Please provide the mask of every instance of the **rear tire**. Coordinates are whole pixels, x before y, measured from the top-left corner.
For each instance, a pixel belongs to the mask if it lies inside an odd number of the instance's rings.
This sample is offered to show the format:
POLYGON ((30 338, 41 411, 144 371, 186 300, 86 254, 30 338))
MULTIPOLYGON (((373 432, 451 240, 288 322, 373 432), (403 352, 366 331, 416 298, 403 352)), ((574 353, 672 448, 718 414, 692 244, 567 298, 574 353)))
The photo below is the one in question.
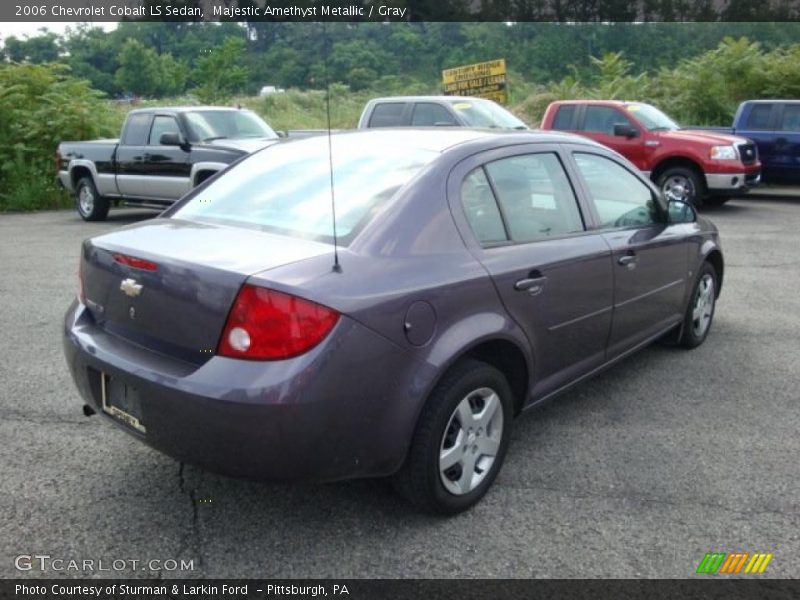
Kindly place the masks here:
POLYGON ((101 221, 106 219, 109 209, 109 203, 107 199, 100 196, 94 183, 91 177, 87 176, 79 179, 76 185, 75 193, 76 197, 76 207, 79 214, 85 221, 101 221))
POLYGON ((691 204, 696 208, 702 208, 704 201, 705 191, 703 183, 697 172, 690 168, 686 167, 672 167, 664 171, 657 179, 657 185, 662 191, 668 199, 673 199, 682 201, 691 204))
POLYGON ((513 410, 513 395, 505 376, 491 365, 472 359, 457 363, 443 378, 429 397, 419 419, 405 463, 393 479, 394 486, 405 498, 422 510, 439 514, 452 515, 467 510, 478 502, 489 488, 500 470, 509 443, 513 410))
POLYGON ((718 287, 718 277, 715 269, 710 263, 705 262, 698 273, 686 311, 679 343, 684 348, 695 348, 704 342, 710 330, 715 310, 716 298, 718 287))

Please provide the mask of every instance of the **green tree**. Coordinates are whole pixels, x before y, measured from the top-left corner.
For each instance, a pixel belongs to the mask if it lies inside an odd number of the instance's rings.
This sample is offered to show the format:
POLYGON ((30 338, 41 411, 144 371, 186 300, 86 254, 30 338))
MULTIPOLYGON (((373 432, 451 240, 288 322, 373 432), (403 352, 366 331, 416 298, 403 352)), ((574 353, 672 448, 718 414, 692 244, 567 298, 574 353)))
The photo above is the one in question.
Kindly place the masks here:
POLYGON ((242 39, 230 37, 219 47, 210 49, 202 57, 198 59, 192 77, 195 82, 199 84, 193 91, 203 103, 220 103, 225 101, 233 94, 241 90, 248 78, 248 70, 243 66, 246 43, 242 39))
POLYGON ((122 48, 119 58, 119 67, 116 72, 115 79, 116 84, 121 90, 143 96, 156 96, 162 88, 162 64, 158 55, 153 49, 145 47, 140 41, 129 39, 122 48))
POLYGON ((5 54, 11 62, 27 62, 38 64, 58 61, 60 56, 59 42, 59 37, 55 34, 41 27, 39 35, 25 39, 20 39, 14 36, 9 36, 5 41, 5 54))

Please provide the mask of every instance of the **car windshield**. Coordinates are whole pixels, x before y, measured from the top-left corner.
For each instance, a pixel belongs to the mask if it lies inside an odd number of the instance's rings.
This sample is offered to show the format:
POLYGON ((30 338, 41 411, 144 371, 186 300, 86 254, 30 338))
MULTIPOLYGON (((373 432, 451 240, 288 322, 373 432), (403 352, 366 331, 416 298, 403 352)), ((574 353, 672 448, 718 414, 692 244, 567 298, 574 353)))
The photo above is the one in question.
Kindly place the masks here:
POLYGON ((625 108, 650 131, 667 130, 669 131, 681 129, 679 125, 664 113, 658 109, 649 104, 627 104, 625 108))
POLYGON ((453 101, 451 105, 455 111, 459 114, 467 126, 476 127, 518 129, 529 129, 522 121, 506 110, 493 102, 485 100, 470 99, 453 101))
MULTIPOLYGON (((224 174, 174 213, 173 217, 239 226, 332 243, 331 164, 327 135, 273 145, 252 155, 224 174)), ((398 144, 390 147, 366 141, 359 136, 344 135, 331 137, 332 159, 338 241, 346 246, 355 235, 375 214, 380 205, 386 202, 421 169, 438 156, 438 152, 398 144)))
POLYGON ((200 110, 185 113, 186 121, 193 138, 197 140, 208 141, 219 139, 261 138, 276 139, 277 135, 259 116, 252 112, 244 110, 200 110))

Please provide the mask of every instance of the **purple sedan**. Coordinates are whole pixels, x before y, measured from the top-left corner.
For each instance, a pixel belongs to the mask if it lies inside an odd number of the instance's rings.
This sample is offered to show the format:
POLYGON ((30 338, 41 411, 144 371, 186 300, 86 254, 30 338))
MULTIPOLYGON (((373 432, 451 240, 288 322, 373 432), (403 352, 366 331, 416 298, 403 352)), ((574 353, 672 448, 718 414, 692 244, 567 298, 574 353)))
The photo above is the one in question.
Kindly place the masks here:
POLYGON ((707 338, 724 274, 718 230, 686 204, 662 197, 645 176, 617 153, 583 138, 558 133, 483 131, 441 128, 353 132, 305 139, 269 147, 248 157, 193 191, 157 218, 86 240, 80 253, 80 294, 66 314, 64 336, 65 357, 89 415, 97 412, 133 436, 176 459, 241 478, 326 481, 391 475, 398 489, 420 508, 447 514, 468 509, 484 495, 501 468, 515 416, 659 338, 691 349, 707 338))

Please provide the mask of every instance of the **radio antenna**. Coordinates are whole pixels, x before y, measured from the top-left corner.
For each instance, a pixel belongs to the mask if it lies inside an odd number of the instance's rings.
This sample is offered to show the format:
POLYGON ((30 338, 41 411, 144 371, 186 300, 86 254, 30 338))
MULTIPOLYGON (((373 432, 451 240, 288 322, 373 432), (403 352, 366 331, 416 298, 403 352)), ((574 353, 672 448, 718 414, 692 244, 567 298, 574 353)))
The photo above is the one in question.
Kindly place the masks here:
POLYGON ((334 176, 332 150, 331 116, 330 109, 330 79, 329 75, 328 62, 330 51, 330 42, 325 21, 322 22, 324 45, 324 61, 326 92, 326 105, 327 127, 328 150, 330 182, 331 207, 333 228, 334 260, 333 271, 338 272, 342 271, 338 255, 338 240, 336 222, 334 176))

